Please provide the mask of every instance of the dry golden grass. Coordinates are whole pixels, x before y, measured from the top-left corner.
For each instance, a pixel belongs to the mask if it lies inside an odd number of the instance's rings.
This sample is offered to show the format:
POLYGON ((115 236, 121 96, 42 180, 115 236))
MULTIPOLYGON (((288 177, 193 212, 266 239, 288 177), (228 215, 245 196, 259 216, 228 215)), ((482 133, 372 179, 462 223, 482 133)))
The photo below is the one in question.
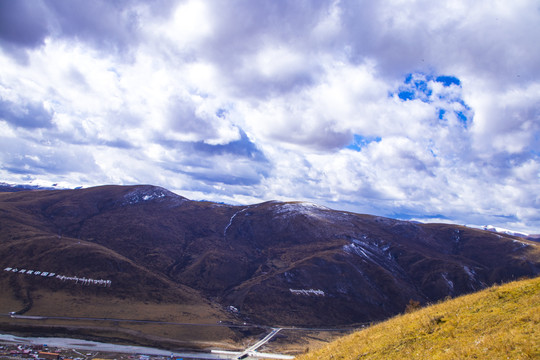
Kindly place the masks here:
MULTIPOLYGON (((216 326, 217 319, 232 320, 222 317, 222 312, 206 303, 195 304, 156 303, 124 299, 99 297, 90 294, 78 295, 70 295, 63 292, 52 292, 41 289, 32 293, 33 307, 23 315, 34 316, 61 317, 62 318, 34 319, 0 317, 0 329, 36 335, 81 337, 93 339, 97 336, 102 342, 110 338, 112 342, 133 343, 149 346, 172 348, 200 348, 215 347, 236 349, 239 334, 227 327, 216 326), (150 320, 154 322, 146 322, 115 321, 111 319, 150 320), (84 318, 106 318, 112 320, 84 320, 84 318), (182 325, 178 323, 196 324, 198 325, 182 325), (157 321, 169 323, 155 323, 157 321)), ((4 314, 22 308, 23 303, 5 295, 0 300, 0 308, 4 314)))
POLYGON ((299 360, 322 359, 540 359, 540 277, 534 279, 524 280, 490 288, 480 292, 460 297, 425 308, 409 314, 401 315, 336 341, 325 347, 297 358, 299 360))
POLYGON ((283 329, 277 336, 273 338, 261 348, 257 351, 271 353, 278 353, 292 355, 302 354, 309 351, 311 349, 318 349, 329 344, 330 342, 335 341, 352 332, 351 330, 334 330, 330 331, 320 330, 310 330, 310 331, 294 329, 283 329))
POLYGON ((143 320, 195 323, 215 324, 217 319, 230 320, 223 317, 223 313, 207 303, 192 304, 158 303, 128 299, 122 299, 111 297, 102 297, 85 293, 81 295, 70 295, 63 292, 52 292, 44 290, 35 290, 33 294, 34 302, 33 307, 24 315, 44 316, 109 318, 143 320))

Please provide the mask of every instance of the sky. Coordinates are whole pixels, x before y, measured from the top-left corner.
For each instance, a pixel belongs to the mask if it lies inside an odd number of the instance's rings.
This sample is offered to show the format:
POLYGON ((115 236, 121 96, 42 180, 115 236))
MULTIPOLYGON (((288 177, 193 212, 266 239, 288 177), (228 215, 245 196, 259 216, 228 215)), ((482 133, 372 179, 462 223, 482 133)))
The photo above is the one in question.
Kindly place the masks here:
POLYGON ((532 233, 540 233, 540 3, 535 0, 430 1, 426 0, 311 0, 117 0, 0 0, 0 182, 65 187, 86 187, 104 184, 155 184, 194 200, 208 200, 236 204, 253 204, 268 200, 302 200, 342 210, 413 220, 496 226, 532 233))

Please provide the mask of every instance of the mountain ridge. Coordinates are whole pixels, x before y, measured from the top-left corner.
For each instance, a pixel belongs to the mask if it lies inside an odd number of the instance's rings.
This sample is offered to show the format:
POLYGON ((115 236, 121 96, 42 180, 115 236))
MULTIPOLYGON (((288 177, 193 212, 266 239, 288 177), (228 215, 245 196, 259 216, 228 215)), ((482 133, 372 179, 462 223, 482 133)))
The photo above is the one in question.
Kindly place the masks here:
MULTIPOLYGON (((401 312, 411 299, 424 303, 481 289, 497 282, 540 274, 539 245, 518 237, 445 224, 420 224, 381 217, 334 210, 310 203, 273 201, 243 206, 193 201, 162 188, 149 185, 131 186, 105 186, 74 190, 42 190, 0 194, 0 267, 40 267, 59 274, 76 274, 87 278, 112 280, 112 288, 96 288, 96 293, 115 298, 136 299, 157 303, 203 303, 208 305, 207 313, 219 314, 214 319, 271 325, 312 326, 339 326, 380 320, 401 312), (12 264, 15 257, 22 265, 12 264)), ((42 287, 52 291, 83 296, 86 290, 64 283, 30 281, 22 275, 0 272, 0 281, 14 290, 3 295, 22 298, 42 287)))

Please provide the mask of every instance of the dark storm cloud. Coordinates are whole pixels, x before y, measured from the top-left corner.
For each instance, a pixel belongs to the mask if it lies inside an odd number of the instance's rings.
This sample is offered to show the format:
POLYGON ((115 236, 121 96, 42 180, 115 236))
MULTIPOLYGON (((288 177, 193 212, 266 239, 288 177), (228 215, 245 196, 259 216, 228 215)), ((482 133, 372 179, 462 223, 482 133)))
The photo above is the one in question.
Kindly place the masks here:
MULTIPOLYGON (((118 52, 126 52, 133 45, 139 41, 139 17, 133 5, 142 2, 133 0, 119 1, 113 1, 97 0, 93 1, 77 0, 52 0, 48 1, 30 0, 0 0, 0 45, 13 56, 20 58, 22 53, 21 49, 31 49, 43 45, 45 38, 49 36, 60 38, 74 39, 88 43, 100 50, 118 52)), ((170 7, 170 1, 152 1, 165 9, 170 7)), ((155 12, 158 16, 160 12, 155 12)))
POLYGON ((38 1, 23 1, 0 0, 0 50, 4 51, 20 63, 27 64, 28 60, 27 49, 31 49, 42 45, 49 32, 44 6, 38 1))
POLYGON ((136 12, 130 8, 134 1, 108 1, 62 0, 53 0, 45 2, 49 9, 54 16, 54 23, 50 24, 54 26, 61 36, 72 37, 89 43, 101 49, 112 50, 124 50, 131 43, 135 43, 138 39, 138 17, 136 12))
POLYGON ((0 39, 6 42, 24 47, 30 48, 42 45, 45 37, 48 33, 47 19, 44 15, 45 10, 40 2, 36 1, 24 1, 0 0, 0 39))
POLYGON ((32 129, 33 128, 50 128, 54 125, 52 124, 53 114, 44 107, 42 103, 32 102, 15 103, 4 99, 0 97, 0 120, 4 120, 13 126, 32 129))

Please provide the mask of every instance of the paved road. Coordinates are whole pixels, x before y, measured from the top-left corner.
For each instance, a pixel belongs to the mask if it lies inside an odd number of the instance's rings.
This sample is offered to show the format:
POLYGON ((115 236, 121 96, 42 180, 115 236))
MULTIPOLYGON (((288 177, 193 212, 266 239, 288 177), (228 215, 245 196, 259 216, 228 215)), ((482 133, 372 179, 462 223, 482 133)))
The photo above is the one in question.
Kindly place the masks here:
POLYGON ((212 353, 226 355, 231 356, 235 359, 245 359, 251 357, 258 358, 281 359, 294 359, 293 356, 277 354, 261 353, 257 352, 256 350, 265 344, 279 332, 282 328, 275 328, 262 339, 253 345, 249 347, 242 352, 222 351, 212 351, 212 353))
POLYGON ((122 322, 143 323, 147 323, 169 325, 196 326, 218 327, 239 328, 257 327, 258 328, 270 328, 269 326, 265 326, 249 324, 210 323, 193 323, 173 322, 150 320, 127 319, 109 318, 74 317, 46 316, 13 315, 9 314, 0 314, 0 316, 9 316, 16 319, 43 320, 51 319, 58 320, 67 320, 90 321, 107 321, 122 322))
MULTIPOLYGON (((250 328, 273 329, 275 328, 273 327, 265 325, 249 324, 246 323, 242 324, 220 323, 191 323, 173 322, 150 320, 127 319, 111 318, 101 318, 79 317, 44 316, 10 315, 12 314, 0 314, 0 316, 9 316, 13 318, 37 320, 49 319, 64 320, 98 321, 132 322, 135 323, 148 323, 170 325, 197 326, 219 327, 238 328, 250 328)), ((306 331, 337 331, 341 332, 346 331, 355 331, 369 325, 371 323, 361 323, 354 327, 340 328, 328 328, 306 327, 282 326, 279 328, 283 330, 306 331)))
POLYGON ((275 328, 266 336, 258 342, 245 350, 244 350, 243 354, 248 354, 255 351, 270 340, 273 337, 281 330, 283 330, 280 328, 275 328))

